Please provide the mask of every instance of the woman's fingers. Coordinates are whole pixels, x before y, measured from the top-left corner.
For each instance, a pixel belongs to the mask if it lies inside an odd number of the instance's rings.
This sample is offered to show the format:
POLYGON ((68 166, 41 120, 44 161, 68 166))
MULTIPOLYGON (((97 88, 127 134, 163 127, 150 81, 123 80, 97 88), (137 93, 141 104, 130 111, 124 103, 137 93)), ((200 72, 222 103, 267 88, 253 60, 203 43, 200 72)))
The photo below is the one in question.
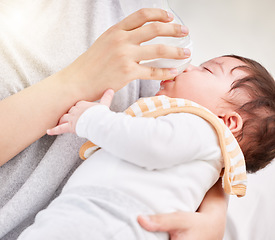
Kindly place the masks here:
POLYGON ((132 38, 132 41, 137 44, 148 41, 154 38, 159 36, 180 37, 184 37, 188 35, 189 31, 187 27, 183 25, 177 24, 170 24, 158 22, 154 22, 154 23, 147 24, 143 26, 132 31, 131 32, 130 38, 132 38))
POLYGON ((127 17, 117 24, 115 26, 123 30, 130 31, 137 28, 141 27, 143 25, 148 22, 154 21, 165 22, 169 22, 173 20, 173 15, 164 10, 155 8, 143 8, 132 14, 127 17))
MULTIPOLYGON (((160 23, 168 23, 174 19, 165 11, 161 9, 141 9, 110 28, 100 36, 90 48, 70 65, 71 72, 77 72, 75 77, 68 80, 71 86, 74 86, 74 78, 80 79, 79 90, 83 95, 82 99, 93 101, 100 98, 100 94, 107 88, 111 88, 117 91, 133 80, 138 79, 147 79, 164 80, 174 78, 177 74, 176 69, 161 69, 151 68, 138 64, 140 61, 158 58, 179 59, 189 57, 180 49, 165 48, 160 46, 153 46, 146 48, 139 43, 160 35, 165 36, 177 37, 185 35, 180 25, 169 24, 165 25, 160 23), (147 25, 143 27, 146 22, 155 22, 147 25), (156 30, 151 32, 152 28, 156 30)), ((111 101, 103 99, 104 105, 109 105, 111 101)))
POLYGON ((169 232, 177 230, 181 230, 183 231, 190 228, 190 223, 194 222, 191 219, 195 217, 196 215, 195 213, 183 212, 176 212, 174 213, 166 214, 162 214, 147 216, 139 216, 138 219, 139 224, 144 228, 149 231, 155 232, 156 231, 169 232))
POLYGON ((152 44, 154 45, 150 45, 142 46, 137 48, 137 52, 135 56, 136 58, 136 62, 142 61, 143 60, 147 60, 160 58, 173 59, 184 59, 188 58, 192 55, 191 54, 190 50, 186 48, 174 47, 161 44, 152 44))
POLYGON ((178 75, 178 72, 176 68, 162 68, 148 67, 140 65, 138 66, 140 66, 138 72, 139 70, 139 77, 140 79, 155 80, 165 80, 172 79, 178 75))

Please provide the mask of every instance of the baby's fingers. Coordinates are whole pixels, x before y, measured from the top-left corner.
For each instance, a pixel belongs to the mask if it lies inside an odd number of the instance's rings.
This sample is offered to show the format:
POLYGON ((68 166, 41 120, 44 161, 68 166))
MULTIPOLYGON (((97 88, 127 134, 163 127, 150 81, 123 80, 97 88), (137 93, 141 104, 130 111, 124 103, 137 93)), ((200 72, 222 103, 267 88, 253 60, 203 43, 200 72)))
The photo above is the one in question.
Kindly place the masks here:
POLYGON ((114 96, 114 91, 113 89, 109 89, 107 90, 106 90, 101 98, 100 103, 101 104, 105 105, 109 107, 110 107, 114 96))
POLYGON ((68 123, 64 123, 62 124, 57 126, 53 128, 47 130, 47 134, 50 135, 59 135, 65 133, 71 132, 70 129, 70 124, 68 123))

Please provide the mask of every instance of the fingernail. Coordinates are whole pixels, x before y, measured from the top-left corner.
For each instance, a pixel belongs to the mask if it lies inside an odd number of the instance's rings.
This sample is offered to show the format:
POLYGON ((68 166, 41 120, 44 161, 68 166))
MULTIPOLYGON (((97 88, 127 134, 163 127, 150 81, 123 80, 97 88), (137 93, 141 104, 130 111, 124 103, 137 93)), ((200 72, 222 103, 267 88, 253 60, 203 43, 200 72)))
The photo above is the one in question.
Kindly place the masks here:
POLYGON ((181 29, 182 33, 186 35, 187 35, 189 31, 187 27, 183 25, 182 24, 181 29))
POLYGON ((190 49, 186 48, 183 49, 185 56, 190 56, 191 54, 191 53, 190 49))
POLYGON ((170 20, 172 20, 174 17, 172 13, 171 12, 167 12, 167 15, 170 20))
POLYGON ((178 70, 174 68, 172 69, 170 69, 170 73, 173 75, 177 75, 178 74, 178 70))
POLYGON ((150 216, 149 216, 144 215, 140 217, 144 218, 142 219, 146 221, 147 225, 148 226, 150 231, 154 231, 158 229, 159 225, 160 224, 158 224, 151 219, 150 216))
POLYGON ((151 221, 150 217, 146 215, 142 215, 141 217, 146 221, 148 222, 152 222, 151 221))

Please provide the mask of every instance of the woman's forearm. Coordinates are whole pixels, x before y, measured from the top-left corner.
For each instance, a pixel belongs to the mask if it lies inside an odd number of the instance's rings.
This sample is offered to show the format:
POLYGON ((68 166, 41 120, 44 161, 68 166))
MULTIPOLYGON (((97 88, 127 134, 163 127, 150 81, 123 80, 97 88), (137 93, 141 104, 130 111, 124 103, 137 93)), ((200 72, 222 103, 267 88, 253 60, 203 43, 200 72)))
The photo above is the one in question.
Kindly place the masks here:
POLYGON ((224 234, 226 222, 226 218, 228 203, 228 195, 225 194, 223 189, 222 186, 222 181, 220 178, 215 185, 208 191, 203 200, 198 210, 199 213, 203 214, 206 219, 205 223, 207 223, 207 227, 204 227, 203 230, 206 236, 214 236, 216 237, 211 239, 215 239, 223 239, 222 238, 224 234))
POLYGON ((227 210, 228 202, 228 197, 224 192, 223 188, 222 187, 222 181, 220 178, 213 187, 208 191, 203 200, 198 210, 200 212, 212 212, 216 209, 218 210, 217 213, 222 214, 220 215, 225 216, 227 210))
POLYGON ((40 82, 17 93, 5 99, 0 102, 0 110, 1 114, 0 123, 0 165, 2 165, 21 151, 45 134, 47 129, 57 124, 59 117, 67 111, 71 105, 72 105, 78 100, 77 95, 74 90, 64 86, 61 72, 45 79, 40 82))

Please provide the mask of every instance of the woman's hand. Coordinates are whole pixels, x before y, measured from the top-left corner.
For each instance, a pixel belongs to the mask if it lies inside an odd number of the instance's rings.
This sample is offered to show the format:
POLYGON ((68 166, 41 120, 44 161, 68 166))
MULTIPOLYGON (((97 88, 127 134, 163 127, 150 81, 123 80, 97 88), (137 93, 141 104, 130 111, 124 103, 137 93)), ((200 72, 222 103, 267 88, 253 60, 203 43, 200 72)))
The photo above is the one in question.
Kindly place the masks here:
POLYGON ((138 221, 142 227, 149 231, 153 231, 168 232, 171 240, 203 240, 210 239, 208 240, 220 239, 218 238, 207 238, 207 235, 205 231, 207 227, 207 220, 208 222, 207 216, 201 213, 181 212, 177 212, 169 214, 162 214, 150 216, 139 216, 138 221))
POLYGON ((139 224, 144 228, 149 231, 156 232, 154 231, 168 232, 171 240, 219 240, 223 239, 226 221, 227 201, 226 195, 224 193, 221 184, 221 179, 208 191, 201 205, 196 213, 188 212, 178 212, 167 214, 161 214, 149 216, 139 216, 138 219, 139 224))
POLYGON ((104 105, 108 107, 110 107, 114 95, 114 91, 111 89, 107 89, 104 93, 99 103, 94 102, 82 101, 77 102, 68 112, 68 113, 63 115, 60 119, 58 125, 55 127, 47 130, 47 134, 50 135, 59 135, 61 134, 70 132, 71 133, 75 133, 75 130, 77 122, 79 118, 87 109, 97 105, 104 105))
POLYGON ((175 47, 162 45, 154 45, 140 46, 140 44, 159 36, 182 37, 188 35, 188 28, 177 24, 164 24, 173 20, 173 16, 165 11, 160 9, 142 9, 127 17, 123 20, 110 28, 97 39, 93 45, 64 71, 67 76, 67 82, 80 91, 78 95, 82 96, 82 99, 93 101, 99 98, 107 88, 111 88, 117 91, 131 81, 137 79, 152 79, 163 80, 175 77, 177 72, 176 69, 160 69, 147 67, 139 64, 140 61, 158 58, 181 59, 187 58, 191 55, 183 49, 175 47), (145 25, 143 24, 154 21, 155 22, 145 25))
POLYGON ((170 236, 170 240, 221 240, 223 237, 223 232, 219 231, 220 225, 217 218, 217 226, 212 226, 211 222, 213 219, 210 215, 199 212, 194 213, 188 212, 177 212, 169 214, 161 214, 148 217, 140 216, 138 217, 138 221, 146 230, 155 232, 156 231, 164 232, 168 232, 170 236))

